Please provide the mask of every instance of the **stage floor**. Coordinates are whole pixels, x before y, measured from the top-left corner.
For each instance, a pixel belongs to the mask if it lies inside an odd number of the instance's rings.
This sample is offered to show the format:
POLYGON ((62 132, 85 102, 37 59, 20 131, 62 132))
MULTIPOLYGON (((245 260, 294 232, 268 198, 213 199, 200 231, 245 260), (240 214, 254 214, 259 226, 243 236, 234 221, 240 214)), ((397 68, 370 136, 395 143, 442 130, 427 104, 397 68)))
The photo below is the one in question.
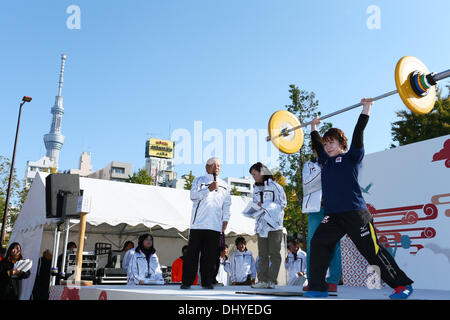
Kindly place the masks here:
MULTIPOLYGON (((53 300, 294 300, 311 299, 298 296, 285 296, 249 294, 237 294, 238 291, 271 293, 280 292, 285 294, 289 292, 300 292, 300 287, 284 286, 278 286, 274 289, 254 289, 249 286, 236 286, 216 287, 211 290, 203 289, 199 286, 193 286, 188 290, 179 289, 179 285, 148 286, 104 285, 96 285, 87 287, 55 286, 50 287, 50 299, 53 300)), ((338 286, 338 296, 331 296, 324 299, 341 300, 381 300, 388 299, 393 290, 389 287, 381 289, 370 289, 363 287, 354 287, 338 286)), ((423 300, 450 300, 450 291, 438 290, 414 289, 414 293, 411 295, 410 300, 418 299, 423 300)))

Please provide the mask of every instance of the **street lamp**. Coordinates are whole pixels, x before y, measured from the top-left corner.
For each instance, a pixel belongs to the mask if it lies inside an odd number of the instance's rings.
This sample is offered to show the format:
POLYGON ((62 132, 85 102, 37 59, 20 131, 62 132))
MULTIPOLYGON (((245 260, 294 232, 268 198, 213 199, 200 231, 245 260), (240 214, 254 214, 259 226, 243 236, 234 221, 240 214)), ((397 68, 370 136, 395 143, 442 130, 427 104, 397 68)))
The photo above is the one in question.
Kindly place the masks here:
POLYGON ((15 156, 19 129, 20 125, 21 113, 23 105, 27 102, 31 102, 32 98, 27 96, 24 96, 20 105, 16 133, 14 146, 11 164, 10 171, 10 175, 8 185, 7 193, 5 203, 4 213, 3 218, 1 231, 1 235, 0 244, 3 245, 5 239, 6 231, 6 226, 8 211, 10 194, 13 176, 14 168, 15 156))

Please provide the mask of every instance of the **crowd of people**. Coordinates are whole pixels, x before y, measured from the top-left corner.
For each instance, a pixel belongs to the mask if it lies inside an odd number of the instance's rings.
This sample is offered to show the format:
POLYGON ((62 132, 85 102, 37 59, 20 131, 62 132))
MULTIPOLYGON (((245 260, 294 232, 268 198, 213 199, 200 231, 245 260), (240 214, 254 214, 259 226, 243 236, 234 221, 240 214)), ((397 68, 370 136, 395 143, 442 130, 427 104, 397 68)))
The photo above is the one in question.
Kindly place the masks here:
MULTIPOLYGON (((368 120, 373 100, 362 99, 363 110, 358 119, 349 150, 346 136, 340 129, 330 128, 322 138, 317 130, 321 118, 317 117, 311 122, 311 140, 315 159, 306 163, 303 168, 303 212, 308 214, 307 252, 303 251, 297 238, 288 242, 288 253, 284 264, 288 274, 288 285, 302 287, 306 297, 327 297, 329 292, 336 292, 341 275, 341 256, 339 240, 347 234, 367 261, 380 269, 382 280, 394 289, 391 299, 407 299, 411 294, 413 281, 406 276, 386 249, 378 243, 371 215, 368 210, 358 183, 358 174, 364 154, 363 133, 368 120)), ((194 179, 190 192, 192 207, 188 244, 182 248, 182 255, 172 263, 172 282, 181 284, 180 289, 187 290, 198 283, 205 289, 212 289, 218 285, 248 285, 258 289, 275 289, 282 260, 281 253, 284 213, 287 203, 285 191, 275 180, 269 169, 259 161, 248 169, 256 182, 251 203, 244 215, 254 218, 258 252, 257 259, 249 249, 245 238, 239 236, 235 242, 235 249, 228 258, 228 247, 224 241, 230 215, 231 198, 229 185, 220 178, 221 165, 218 158, 210 158, 206 164, 206 174, 194 179)), ((131 241, 124 244, 121 266, 127 273, 127 285, 165 284, 152 234, 144 234, 139 237, 137 247, 131 241)), ((16 270, 14 265, 22 259, 20 243, 12 243, 0 262, 0 299, 18 299, 20 282, 31 274, 16 270)), ((36 284, 42 284, 32 292, 35 296, 48 297, 48 285, 50 252, 45 252, 40 259, 36 284)), ((77 248, 75 244, 69 250, 77 248)))

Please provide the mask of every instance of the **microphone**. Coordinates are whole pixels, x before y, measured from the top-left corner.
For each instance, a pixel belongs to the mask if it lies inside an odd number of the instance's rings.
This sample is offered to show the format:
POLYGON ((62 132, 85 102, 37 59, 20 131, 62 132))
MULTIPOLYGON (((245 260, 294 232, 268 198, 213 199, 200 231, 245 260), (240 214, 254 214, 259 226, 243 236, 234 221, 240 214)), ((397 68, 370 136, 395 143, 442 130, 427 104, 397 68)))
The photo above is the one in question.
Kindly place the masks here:
MULTIPOLYGON (((216 172, 213 172, 214 181, 217 181, 217 176, 216 172)), ((215 189, 216 193, 218 190, 219 189, 215 189)))

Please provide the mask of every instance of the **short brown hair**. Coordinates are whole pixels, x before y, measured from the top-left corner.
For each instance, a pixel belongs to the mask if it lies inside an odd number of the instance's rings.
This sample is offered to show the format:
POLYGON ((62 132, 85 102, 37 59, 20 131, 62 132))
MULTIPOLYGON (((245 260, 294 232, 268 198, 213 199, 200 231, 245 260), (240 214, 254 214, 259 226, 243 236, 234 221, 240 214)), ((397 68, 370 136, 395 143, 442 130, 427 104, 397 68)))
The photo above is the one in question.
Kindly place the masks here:
POLYGON ((333 139, 336 139, 339 143, 344 151, 347 151, 348 145, 348 141, 343 131, 337 128, 330 128, 324 135, 322 138, 322 141, 329 141, 333 139))

